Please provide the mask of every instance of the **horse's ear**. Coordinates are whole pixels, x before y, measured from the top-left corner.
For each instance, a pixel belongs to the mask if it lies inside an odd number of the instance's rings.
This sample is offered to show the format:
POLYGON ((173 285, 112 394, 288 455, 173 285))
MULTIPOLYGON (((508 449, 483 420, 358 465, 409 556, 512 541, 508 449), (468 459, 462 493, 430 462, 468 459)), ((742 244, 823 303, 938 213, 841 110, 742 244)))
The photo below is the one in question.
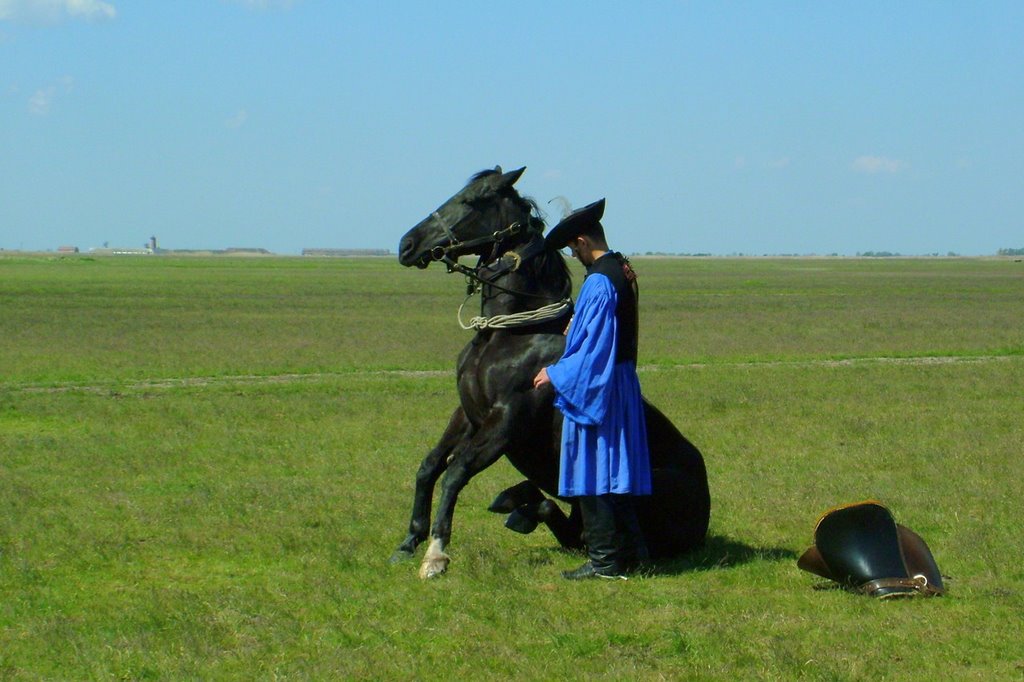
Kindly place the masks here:
MULTIPOLYGON (((499 181, 498 186, 501 188, 509 187, 515 184, 526 169, 526 167, 522 167, 522 168, 502 174, 499 181)), ((496 169, 500 172, 500 166, 496 169)))

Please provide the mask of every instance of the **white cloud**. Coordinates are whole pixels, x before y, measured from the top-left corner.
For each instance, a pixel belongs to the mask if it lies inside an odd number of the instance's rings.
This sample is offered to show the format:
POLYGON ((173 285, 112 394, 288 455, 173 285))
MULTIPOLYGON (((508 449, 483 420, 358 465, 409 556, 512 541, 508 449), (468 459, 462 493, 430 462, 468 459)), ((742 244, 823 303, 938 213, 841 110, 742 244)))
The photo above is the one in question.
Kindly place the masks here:
POLYGON ((31 114, 42 116, 48 114, 55 99, 60 95, 69 93, 73 90, 74 80, 69 76, 64 76, 57 84, 38 89, 33 94, 28 101, 28 109, 31 114))
POLYGON ((0 20, 6 19, 33 22, 55 22, 67 18, 93 20, 112 19, 116 17, 117 11, 113 4, 99 0, 0 0, 0 20))
POLYGON ((246 110, 242 109, 226 120, 225 124, 228 128, 237 129, 246 124, 249 115, 246 110))
POLYGON ((251 9, 264 10, 278 8, 287 9, 296 4, 297 0, 227 0, 235 4, 238 4, 251 9))
POLYGON ((897 173, 902 171, 909 167, 908 163, 901 160, 878 156, 861 156, 853 161, 852 167, 855 171, 868 174, 889 173, 897 173))
POLYGON ((46 88, 38 90, 30 97, 28 104, 28 108, 30 112, 36 115, 46 115, 49 111, 54 97, 56 93, 56 88, 51 86, 46 88))

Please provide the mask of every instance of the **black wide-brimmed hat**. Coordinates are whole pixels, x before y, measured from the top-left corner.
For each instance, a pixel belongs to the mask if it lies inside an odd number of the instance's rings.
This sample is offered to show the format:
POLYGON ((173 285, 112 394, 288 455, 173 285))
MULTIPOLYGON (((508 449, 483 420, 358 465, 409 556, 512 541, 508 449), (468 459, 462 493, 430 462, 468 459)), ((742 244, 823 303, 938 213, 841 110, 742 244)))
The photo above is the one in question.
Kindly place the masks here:
POLYGON ((548 248, 556 250, 564 248, 568 243, 586 231, 602 218, 605 206, 605 199, 603 198, 597 201, 572 212, 553 228, 545 237, 545 243, 548 248))

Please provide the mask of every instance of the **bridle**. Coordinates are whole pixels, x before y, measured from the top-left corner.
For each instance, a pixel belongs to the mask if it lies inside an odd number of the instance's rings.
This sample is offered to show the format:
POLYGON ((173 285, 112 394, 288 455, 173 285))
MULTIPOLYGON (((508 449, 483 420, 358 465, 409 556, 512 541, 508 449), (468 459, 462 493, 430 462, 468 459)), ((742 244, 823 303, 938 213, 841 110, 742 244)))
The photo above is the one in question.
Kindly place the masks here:
POLYGON ((445 232, 449 240, 447 245, 432 247, 430 254, 432 260, 444 262, 451 272, 460 269, 451 267, 453 263, 457 264, 451 255, 453 251, 458 250, 468 251, 485 244, 494 243, 490 256, 485 258, 481 256, 481 265, 490 262, 497 258, 501 243, 508 237, 517 236, 523 228, 518 220, 503 229, 494 231, 491 235, 486 235, 465 241, 460 240, 455 234, 454 229, 465 220, 465 217, 460 219, 455 225, 449 225, 437 210, 431 214, 445 232))
POLYGON ((513 295, 533 298, 548 299, 547 295, 516 290, 497 284, 495 280, 499 279, 503 274, 517 270, 523 261, 540 253, 543 249, 543 242, 537 242, 533 248, 528 247, 523 254, 513 251, 507 254, 513 261, 508 266, 495 269, 491 278, 486 278, 479 273, 490 264, 498 260, 501 245, 507 238, 516 236, 522 232, 522 224, 518 221, 514 221, 506 227, 495 231, 490 234, 463 241, 456 236, 454 230, 465 218, 460 219, 455 225, 449 225, 437 210, 431 214, 448 236, 448 244, 444 246, 436 246, 431 249, 430 254, 432 260, 444 263, 449 273, 457 272, 465 276, 467 281, 467 296, 471 296, 482 289, 485 285, 513 295), (485 244, 493 244, 489 257, 481 255, 475 267, 471 268, 457 262, 457 256, 451 255, 457 250, 468 251, 485 244))
POLYGON ((502 254, 501 247, 506 240, 523 232, 523 224, 519 221, 514 221, 504 228, 496 230, 490 234, 462 241, 454 230, 476 211, 470 211, 451 226, 436 209, 431 215, 444 231, 448 239, 447 244, 433 247, 429 252, 431 260, 444 263, 448 273, 458 272, 466 277, 467 287, 466 299, 460 307, 457 317, 462 328, 468 330, 504 329, 528 326, 561 318, 572 312, 572 297, 567 296, 556 302, 543 305, 533 310, 485 318, 481 316, 472 318, 468 325, 462 321, 462 310, 474 294, 483 292, 485 286, 514 296, 550 301, 550 294, 539 294, 515 289, 496 283, 505 275, 519 269, 523 263, 544 252, 546 248, 544 240, 538 235, 528 240, 523 248, 512 250, 502 254), (469 253, 481 246, 491 244, 490 255, 480 255, 476 266, 471 268, 458 263, 457 259, 460 253, 469 253))

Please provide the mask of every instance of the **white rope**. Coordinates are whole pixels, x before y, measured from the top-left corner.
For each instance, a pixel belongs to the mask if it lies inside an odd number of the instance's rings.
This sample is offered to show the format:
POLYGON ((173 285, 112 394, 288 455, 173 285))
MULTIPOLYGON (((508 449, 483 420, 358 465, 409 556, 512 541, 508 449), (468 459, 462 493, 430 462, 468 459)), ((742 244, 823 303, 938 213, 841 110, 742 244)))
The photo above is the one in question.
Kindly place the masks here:
POLYGON ((468 296, 458 310, 458 321, 463 330, 507 329, 555 319, 562 316, 572 305, 571 299, 567 298, 555 303, 550 304, 534 310, 504 315, 504 314, 488 317, 476 316, 470 319, 468 324, 464 323, 462 319, 463 308, 470 298, 468 296))

